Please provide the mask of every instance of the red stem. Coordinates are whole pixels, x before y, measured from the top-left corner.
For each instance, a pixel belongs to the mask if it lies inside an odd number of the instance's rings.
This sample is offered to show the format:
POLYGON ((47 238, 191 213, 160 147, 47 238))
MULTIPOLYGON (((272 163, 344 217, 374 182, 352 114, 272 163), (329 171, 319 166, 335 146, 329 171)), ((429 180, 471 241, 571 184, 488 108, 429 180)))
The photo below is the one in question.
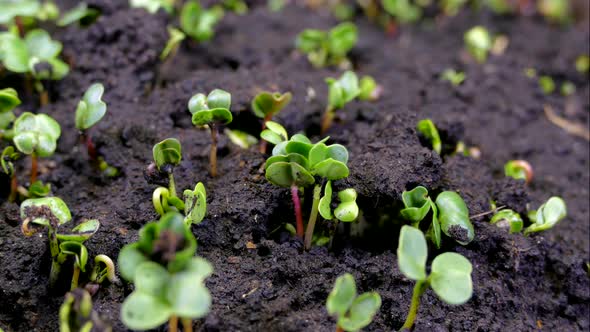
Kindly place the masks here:
POLYGON ((14 202, 16 199, 17 190, 18 186, 18 182, 17 179, 16 174, 13 174, 11 178, 11 187, 10 194, 8 198, 9 202, 14 202))
POLYGON ((82 135, 81 133, 81 139, 82 143, 86 145, 87 151, 89 157, 92 161, 96 161, 98 156, 97 153, 96 148, 92 141, 91 137, 85 131, 82 135))
POLYGON ((37 157, 35 153, 31 154, 31 167, 30 184, 33 184, 36 180, 37 179, 38 167, 37 157))
POLYGON ((344 330, 339 326, 337 326, 336 331, 337 332, 344 332, 344 330))
POLYGON ((17 27, 19 34, 21 38, 25 37, 25 33, 24 26, 22 19, 20 16, 16 16, 15 19, 15 24, 17 27))
POLYGON ((302 218, 301 207, 301 203, 298 194, 299 190, 297 186, 292 184, 291 189, 291 193, 294 206, 295 215, 296 219, 296 233, 299 238, 303 238, 304 234, 304 227, 302 218))

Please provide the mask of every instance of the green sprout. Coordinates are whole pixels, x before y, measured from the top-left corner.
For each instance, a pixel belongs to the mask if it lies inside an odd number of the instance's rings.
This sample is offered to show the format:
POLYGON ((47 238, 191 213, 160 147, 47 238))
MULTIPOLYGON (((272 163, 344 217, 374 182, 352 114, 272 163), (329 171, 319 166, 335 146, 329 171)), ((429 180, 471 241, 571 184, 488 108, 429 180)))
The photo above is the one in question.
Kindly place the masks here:
POLYGON ((360 92, 358 96, 359 100, 366 101, 373 101, 377 100, 380 96, 382 92, 382 88, 376 82, 373 77, 367 75, 362 77, 359 84, 360 92))
MULTIPOLYGON (((255 96, 251 104, 252 109, 256 116, 263 119, 262 130, 264 131, 268 122, 285 107, 288 105, 292 98, 292 94, 289 92, 282 94, 278 91, 273 93, 264 91, 255 96)), ((260 151, 262 153, 266 153, 266 140, 261 140, 260 151)))
POLYGON ((515 12, 515 7, 511 0, 486 0, 485 3, 486 6, 495 13, 500 15, 507 14, 515 12))
MULTIPOLYGON (((310 249, 320 204, 322 183, 316 183, 315 177, 321 178, 325 181, 331 181, 345 178, 350 174, 347 166, 348 158, 348 152, 344 146, 337 144, 325 145, 326 138, 314 144, 304 135, 297 134, 284 144, 278 144, 273 151, 273 155, 267 159, 265 166, 266 170, 265 175, 268 181, 275 185, 286 188, 290 188, 293 202, 296 220, 296 235, 300 238, 304 238, 305 249, 310 249), (314 185, 312 208, 305 233, 299 196, 299 190, 314 185)), ((340 198, 350 203, 355 204, 356 195, 349 192, 340 198)), ((331 186, 326 194, 331 197, 331 186)), ((349 211, 347 219, 355 212, 349 211)), ((350 204, 345 206, 350 209, 350 204)), ((343 215, 347 213, 342 211, 343 215)))
POLYGON ((164 49, 160 55, 160 60, 164 60, 170 57, 171 59, 177 53, 179 45, 187 36, 180 30, 174 27, 168 26, 167 29, 169 36, 169 38, 166 44, 164 49))
POLYGON ((527 184, 531 182, 533 178, 533 169, 531 165, 525 160, 510 160, 505 164, 504 168, 506 176, 511 177, 518 180, 519 179, 525 180, 527 184))
POLYGON ((476 26, 467 31, 464 36, 464 39, 467 50, 473 57, 477 62, 481 63, 485 63, 487 59, 488 54, 491 49, 493 44, 491 35, 485 27, 481 26, 476 26))
POLYGON ((128 328, 135 330, 145 330, 155 328, 169 320, 169 331, 177 332, 178 319, 180 318, 184 327, 184 331, 192 331, 192 319, 197 319, 206 316, 211 306, 211 296, 205 285, 205 279, 213 273, 213 266, 203 258, 195 257, 197 243, 193 234, 185 225, 183 218, 179 213, 171 212, 161 217, 159 221, 146 224, 140 231, 138 242, 126 245, 121 251, 118 258, 118 263, 122 277, 135 284, 135 289, 124 301, 121 308, 121 319, 128 328))
POLYGON ((210 164, 210 173, 212 177, 217 177, 217 145, 218 129, 220 125, 226 125, 232 122, 233 117, 230 111, 231 99, 231 94, 221 89, 215 89, 206 96, 201 93, 193 95, 188 103, 188 108, 192 116, 192 123, 196 126, 208 126, 211 133, 210 164))
POLYGON ((326 133, 328 129, 332 126, 336 111, 343 108, 346 104, 358 97, 361 92, 357 75, 351 71, 346 71, 339 79, 329 78, 326 79, 329 89, 328 104, 322 118, 321 129, 322 134, 326 133))
POLYGON ((37 160, 38 157, 50 157, 54 152, 57 145, 57 141, 61 134, 61 129, 59 123, 49 116, 45 114, 35 114, 28 112, 24 112, 16 120, 14 124, 14 134, 13 141, 17 149, 22 153, 27 155, 31 155, 31 167, 30 184, 34 183, 37 178, 38 169, 37 160))
POLYGON ((349 62, 346 57, 348 52, 355 46, 358 38, 358 34, 356 26, 352 23, 348 22, 344 22, 327 31, 312 29, 306 29, 297 36, 296 42, 296 46, 302 53, 307 54, 308 60, 316 67, 324 67, 330 65, 347 65, 349 62))
POLYGON ((260 136, 262 139, 275 145, 272 152, 272 155, 276 155, 284 153, 285 146, 289 140, 288 134, 286 130, 283 126, 276 122, 270 121, 266 121, 266 128, 261 132, 260 136))
POLYGON ((15 169, 13 162, 19 158, 20 154, 14 150, 14 147, 8 145, 2 152, 0 159, 0 164, 4 173, 10 177, 11 181, 10 189, 10 193, 8 199, 9 202, 14 202, 16 199, 18 184, 15 169))
POLYGON ((244 131, 238 130, 231 130, 225 127, 224 133, 232 143, 243 149, 248 149, 252 146, 258 144, 258 139, 244 131))
POLYGON ((567 216, 567 209, 565 201, 562 198, 554 196, 549 199, 548 201, 543 204, 536 210, 532 210, 528 212, 528 218, 533 223, 524 230, 524 234, 527 235, 534 232, 538 232, 547 230, 555 226, 556 224, 567 216))
POLYGON ((578 72, 582 74, 587 74, 590 70, 590 57, 587 55, 581 55, 576 58, 575 63, 575 67, 578 72))
POLYGON ((376 292, 368 292, 358 295, 354 277, 350 273, 346 273, 337 278, 334 287, 327 298, 326 307, 329 315, 337 317, 337 331, 355 332, 360 330, 370 324, 381 306, 381 296, 376 292))
POLYGON ((213 37, 215 25, 223 18, 224 12, 221 7, 215 6, 210 9, 204 9, 197 0, 190 0, 185 3, 180 13, 180 25, 185 34, 200 42, 208 41, 213 37))
POLYGON ((58 57, 62 49, 62 43, 51 39, 50 35, 45 31, 40 29, 36 29, 27 33, 24 39, 8 32, 0 33, 0 58, 5 68, 12 72, 26 74, 27 80, 31 77, 35 80, 35 87, 40 94, 40 102, 42 106, 47 104, 49 101, 47 93, 42 84, 42 80, 60 80, 68 74, 69 68, 67 64, 59 59, 58 57))
POLYGON ((60 308, 59 312, 60 332, 88 332, 92 331, 111 332, 112 330, 111 326, 104 322, 95 310, 93 310, 92 299, 91 295, 87 290, 81 289, 75 289, 66 294, 64 301, 60 308))
POLYGON ((498 227, 503 228, 507 228, 511 234, 515 233, 519 233, 523 230, 524 223, 520 215, 516 212, 510 209, 504 209, 499 211, 494 214, 490 221, 491 224, 495 224, 498 227))
POLYGON ((441 80, 450 82, 454 87, 461 85, 465 80, 466 76, 464 72, 460 72, 456 71, 453 69, 445 69, 440 76, 441 80))
POLYGON ((421 19, 422 15, 422 8, 419 6, 412 3, 411 0, 382 0, 382 4, 385 11, 394 17, 396 21, 402 24, 406 24, 413 23, 421 19))
POLYGON ((442 152, 442 142, 438 130, 435 125, 431 119, 424 119, 419 121, 417 127, 418 132, 422 134, 430 143, 432 147, 432 149, 440 155, 442 152))
POLYGON ((25 31, 23 20, 23 18, 35 17, 41 10, 41 3, 37 0, 22 0, 18 1, 10 0, 0 0, 0 7, 2 10, 0 13, 0 25, 16 26, 20 35, 24 35, 25 31))
POLYGON ((224 8, 239 15, 243 15, 247 13, 248 11, 248 7, 247 3, 243 0, 223 0, 222 4, 224 8))
POLYGON ((156 13, 160 8, 164 9, 167 13, 172 13, 174 8, 175 0, 129 0, 130 7, 135 8, 142 8, 152 14, 156 13))
POLYGON ((9 131, 8 128, 15 119, 16 118, 13 112, 14 108, 21 104, 21 100, 20 100, 16 91, 12 88, 7 88, 3 89, 0 89, 0 138, 5 138, 9 139, 12 138, 13 132, 9 131))
POLYGON ((432 260, 430 276, 426 272, 426 264, 428 253, 426 239, 420 230, 405 224, 401 229, 397 253, 399 270, 408 278, 416 281, 408 314, 405 322, 401 330, 411 330, 417 315, 421 297, 430 286, 440 299, 449 304, 454 305, 464 304, 471 298, 473 291, 471 275, 472 271, 472 266, 468 259, 457 253, 449 252, 439 255, 432 260))
POLYGON ((552 94, 555 90, 556 89, 556 85, 553 79, 549 76, 540 76, 538 82, 539 86, 544 94, 548 95, 552 94))
POLYGON ((50 286, 54 287, 58 280, 62 265, 64 264, 69 256, 73 256, 75 260, 72 279, 71 280, 71 289, 75 289, 78 285, 80 272, 84 272, 88 258, 88 252, 83 243, 97 231, 100 225, 99 221, 94 219, 84 221, 74 228, 68 233, 60 233, 60 226, 69 222, 72 218, 71 213, 64 201, 57 197, 45 197, 45 198, 26 199, 20 206, 20 214, 23 221, 21 228, 23 234, 28 237, 33 235, 38 231, 39 227, 43 227, 47 228, 49 244, 52 261, 50 276, 50 286))
POLYGON ((57 26, 63 27, 68 26, 75 23, 78 23, 82 26, 89 26, 97 20, 101 13, 98 9, 91 7, 90 8, 86 2, 80 2, 79 4, 63 14, 56 23, 57 26))
POLYGON ((573 95, 576 91, 576 87, 573 82, 568 81, 564 81, 566 82, 563 82, 560 89, 560 93, 564 96, 567 97, 573 95))
POLYGON ((539 0, 537 3, 538 11, 544 16, 547 21, 554 23, 564 24, 570 22, 571 18, 571 10, 569 0, 539 0))
POLYGON ((445 15, 450 16, 454 16, 465 6, 468 1, 469 0, 442 0, 440 4, 440 6, 445 14, 445 15))
POLYGON ((405 208, 400 211, 403 218, 411 222, 414 227, 418 228, 421 222, 432 209, 432 220, 429 227, 428 235, 437 248, 440 248, 441 242, 441 230, 446 235, 460 244, 465 245, 472 241, 474 237, 474 229, 469 217, 469 212, 467 207, 460 195, 455 192, 449 191, 445 191, 439 194, 434 202, 428 195, 428 190, 422 186, 418 186, 413 189, 402 193, 402 199, 405 208))

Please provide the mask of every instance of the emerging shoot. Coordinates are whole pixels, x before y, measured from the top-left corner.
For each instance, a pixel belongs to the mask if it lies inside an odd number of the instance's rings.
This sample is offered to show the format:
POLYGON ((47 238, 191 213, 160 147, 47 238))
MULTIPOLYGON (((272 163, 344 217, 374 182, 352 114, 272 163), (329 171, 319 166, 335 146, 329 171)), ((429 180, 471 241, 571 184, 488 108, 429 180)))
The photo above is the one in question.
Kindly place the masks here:
POLYGON ((329 87, 328 106, 327 106, 322 118, 321 129, 322 134, 326 133, 328 129, 332 126, 336 111, 343 108, 348 103, 358 97, 361 92, 357 75, 351 71, 346 71, 339 79, 327 78, 326 81, 329 87))
POLYGON ((518 180, 519 179, 525 180, 528 185, 533 179, 533 169, 531 165, 525 160, 511 160, 506 163, 504 167, 505 173, 506 176, 511 177, 518 180))
POLYGON ((91 294, 87 291, 83 289, 75 289, 65 295, 65 299, 59 311, 60 332, 74 332, 78 331, 82 332, 89 331, 111 332, 112 328, 103 320, 93 308, 91 294))
POLYGON ((545 231, 555 226, 556 224, 567 216, 567 208, 565 202, 561 197, 552 197, 538 208, 538 210, 532 210, 528 212, 528 218, 533 223, 524 230, 525 235, 536 232, 545 231))
MULTIPOLYGON (((292 98, 292 94, 289 92, 282 94, 278 91, 273 93, 264 91, 255 96, 251 104, 252 109, 256 116, 263 119, 262 130, 265 130, 267 122, 271 121, 274 116, 279 113, 282 109, 288 105, 292 98)), ((266 140, 261 140, 260 151, 262 153, 266 153, 266 140)))
POLYGON ((442 142, 438 130, 435 125, 431 119, 424 119, 419 121, 417 127, 418 132, 422 134, 430 143, 432 147, 432 149, 440 155, 442 152, 442 142))
POLYGON ((358 38, 357 27, 352 23, 346 22, 338 25, 328 31, 312 29, 306 29, 297 36, 296 42, 296 46, 298 50, 307 55, 309 61, 316 67, 323 67, 331 65, 350 67, 350 63, 346 57, 348 52, 355 46, 358 38))
POLYGON ((451 83, 454 87, 461 85, 465 80, 466 76, 464 72, 458 72, 453 69, 447 69, 441 74, 440 79, 443 81, 447 81, 451 83))
POLYGON ((490 221, 491 224, 495 224, 497 227, 509 229, 510 234, 516 233, 520 233, 523 229, 524 223, 520 215, 516 212, 512 210, 508 209, 503 209, 494 214, 490 221))
POLYGON ((481 63, 485 63, 487 59, 488 54, 493 46, 492 38, 490 34, 487 29, 481 26, 476 26, 471 29, 465 33, 464 38, 465 43, 467 50, 473 57, 477 62, 481 63))

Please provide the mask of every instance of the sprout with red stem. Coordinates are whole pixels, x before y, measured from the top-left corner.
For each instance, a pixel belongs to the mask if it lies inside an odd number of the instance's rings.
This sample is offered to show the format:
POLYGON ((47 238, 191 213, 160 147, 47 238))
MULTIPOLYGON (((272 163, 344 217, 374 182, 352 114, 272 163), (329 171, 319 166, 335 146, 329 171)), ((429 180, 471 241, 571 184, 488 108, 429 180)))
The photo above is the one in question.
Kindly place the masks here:
MULTIPOLYGON (((292 94, 289 92, 282 94, 278 92, 271 93, 266 91, 260 93, 252 100, 251 107, 256 116, 263 119, 262 130, 266 129, 267 122, 271 121, 274 115, 275 115, 288 105, 292 98, 292 94)), ((262 139, 260 146, 260 153, 266 153, 266 148, 267 142, 262 139)))

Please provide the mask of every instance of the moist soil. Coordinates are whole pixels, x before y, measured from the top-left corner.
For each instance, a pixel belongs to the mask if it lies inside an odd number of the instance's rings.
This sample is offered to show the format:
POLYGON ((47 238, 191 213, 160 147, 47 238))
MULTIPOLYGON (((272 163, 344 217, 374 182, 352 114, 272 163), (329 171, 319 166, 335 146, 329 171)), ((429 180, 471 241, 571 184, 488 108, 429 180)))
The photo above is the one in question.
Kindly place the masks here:
MULTIPOLYGON (((253 3, 247 16, 228 14, 219 25, 214 40, 205 44, 185 42, 171 61, 161 64, 158 57, 167 40, 168 15, 127 8, 126 1, 90 1, 104 13, 89 28, 70 27, 52 32, 64 45, 63 55, 74 65, 66 79, 48 85, 52 103, 40 109, 34 97, 26 97, 19 76, 4 76, 0 88, 15 86, 26 101, 16 110, 48 113, 59 121, 63 129, 55 156, 40 161, 41 179, 52 185, 52 193, 68 202, 76 223, 85 218, 99 218, 102 228, 86 243, 91 256, 102 253, 115 259, 123 245, 137 240, 140 227, 157 218, 150 200, 155 185, 146 183, 142 172, 151 161, 153 144, 172 136, 182 141, 183 161, 174 171, 179 189, 191 188, 201 180, 208 192, 208 215, 202 223, 191 228, 198 239, 198 254, 212 262, 216 272, 206 281, 214 301, 208 317, 193 322, 197 331, 332 331, 336 322, 326 313, 325 300, 338 274, 353 272, 360 291, 376 290, 382 296, 382 307, 367 331, 391 331, 401 328, 409 307, 413 283, 398 271, 396 254, 402 191, 420 184, 435 192, 454 189, 466 200, 471 216, 490 210, 490 199, 522 213, 539 205, 553 195, 563 196, 568 206, 568 217, 551 230, 530 236, 515 235, 489 224, 490 215, 474 218, 475 240, 463 247, 446 238, 440 251, 430 247, 430 257, 451 250, 466 256, 473 264, 474 297, 463 306, 446 306, 430 289, 423 297, 414 331, 589 331, 590 287, 586 264, 589 260, 589 145, 587 140, 572 135, 548 121, 542 108, 549 104, 559 116, 587 127, 590 107, 588 77, 576 72, 572 64, 579 54, 588 54, 588 23, 566 28, 548 25, 540 17, 498 17, 486 12, 463 12, 452 18, 432 17, 425 24, 402 28, 392 37, 358 15, 360 40, 350 55, 357 73, 373 75, 383 88, 382 98, 375 102, 352 102, 341 111, 329 134, 332 142, 346 145, 350 154, 350 178, 335 183, 336 188, 354 187, 359 193, 358 202, 362 211, 358 224, 338 226, 332 249, 317 246, 308 252, 285 231, 284 224, 294 221, 289 191, 267 183, 262 168, 266 157, 255 148, 242 150, 222 136, 219 145, 219 177, 211 178, 208 173, 209 133, 192 127, 186 104, 191 95, 220 87, 231 92, 234 121, 229 127, 259 135, 261 123, 250 110, 250 99, 260 90, 292 91, 294 99, 277 118, 292 133, 301 131, 318 140, 320 116, 326 104, 327 88, 323 78, 339 75, 336 69, 315 69, 292 47, 296 34, 306 28, 329 28, 338 22, 328 14, 290 5, 279 13, 270 13, 262 3, 253 3), (116 180, 102 177, 89 164, 74 127, 74 112, 79 98, 92 82, 104 83, 108 114, 90 133, 102 156, 123 172, 116 180), (511 42, 503 55, 491 57, 484 66, 473 63, 462 49, 462 33, 478 23, 507 36, 511 42), (459 141, 481 150, 480 158, 435 154, 418 135, 414 125, 422 118, 431 118, 438 126, 448 149, 459 141), (535 80, 523 75, 530 66, 561 81, 573 81, 578 88, 574 96, 544 95, 535 80), (534 166, 535 178, 530 185, 503 177, 503 164, 510 159, 526 159, 534 166), (439 80, 440 73, 447 67, 465 71, 468 80, 458 88, 439 80)), ((6 202, 8 179, 2 177, 0 189, 0 327, 7 331, 58 331, 58 310, 67 287, 51 291, 47 288, 50 260, 45 236, 23 237, 16 204, 6 202)), ((124 283, 103 286, 93 298, 95 309, 119 331, 126 331, 119 318, 120 305, 134 286, 124 283)), ((27 181, 29 160, 23 157, 17 164, 21 184, 27 181)), ((310 196, 304 198, 305 211, 309 211, 310 196)))

